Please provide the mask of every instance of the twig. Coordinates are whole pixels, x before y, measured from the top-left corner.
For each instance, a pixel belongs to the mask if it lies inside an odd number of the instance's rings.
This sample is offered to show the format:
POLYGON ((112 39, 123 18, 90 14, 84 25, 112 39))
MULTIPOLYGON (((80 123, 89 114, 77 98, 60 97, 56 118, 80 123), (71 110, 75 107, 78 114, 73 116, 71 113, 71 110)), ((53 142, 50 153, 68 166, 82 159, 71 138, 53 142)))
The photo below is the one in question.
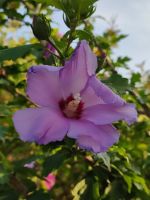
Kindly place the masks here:
POLYGON ((73 34, 75 30, 75 28, 74 28, 70 30, 69 39, 68 37, 68 42, 67 46, 65 50, 65 56, 67 52, 73 39, 73 34))
POLYGON ((61 61, 63 65, 64 63, 64 57, 62 53, 56 45, 49 39, 48 40, 48 41, 56 50, 59 54, 60 57, 59 58, 61 61))

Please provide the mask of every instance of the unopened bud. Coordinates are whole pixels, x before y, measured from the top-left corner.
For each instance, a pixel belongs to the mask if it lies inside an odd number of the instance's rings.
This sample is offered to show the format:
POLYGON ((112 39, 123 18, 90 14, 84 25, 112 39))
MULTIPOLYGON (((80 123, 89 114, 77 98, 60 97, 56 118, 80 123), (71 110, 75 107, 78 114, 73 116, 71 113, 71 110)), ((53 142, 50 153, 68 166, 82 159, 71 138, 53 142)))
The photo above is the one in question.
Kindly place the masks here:
POLYGON ((34 16, 33 18, 32 29, 34 34, 37 39, 41 41, 42 40, 48 40, 49 37, 51 32, 51 28, 49 22, 45 17, 44 15, 37 15, 39 16, 34 16))

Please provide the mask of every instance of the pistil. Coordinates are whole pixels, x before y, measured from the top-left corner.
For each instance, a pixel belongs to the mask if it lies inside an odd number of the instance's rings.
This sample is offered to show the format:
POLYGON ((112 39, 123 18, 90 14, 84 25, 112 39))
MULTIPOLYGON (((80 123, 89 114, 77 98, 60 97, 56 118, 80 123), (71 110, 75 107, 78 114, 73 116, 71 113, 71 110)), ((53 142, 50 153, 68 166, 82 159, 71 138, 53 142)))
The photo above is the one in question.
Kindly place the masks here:
POLYGON ((83 102, 81 100, 80 94, 77 94, 69 96, 66 100, 61 100, 59 104, 62 111, 65 117, 69 118, 73 118, 78 119, 82 116, 81 115, 83 108, 83 102))

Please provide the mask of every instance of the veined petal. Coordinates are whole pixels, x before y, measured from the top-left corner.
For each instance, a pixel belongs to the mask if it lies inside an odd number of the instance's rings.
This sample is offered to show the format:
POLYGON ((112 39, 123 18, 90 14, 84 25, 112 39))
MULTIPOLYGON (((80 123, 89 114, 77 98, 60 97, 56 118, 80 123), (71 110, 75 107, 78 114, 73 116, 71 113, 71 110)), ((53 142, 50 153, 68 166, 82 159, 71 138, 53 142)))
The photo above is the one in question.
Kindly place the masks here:
POLYGON ((89 83, 88 83, 93 89, 98 97, 100 97, 105 103, 119 105, 123 105, 125 102, 120 96, 116 94, 108 87, 99 80, 95 77, 97 76, 93 76, 89 79, 89 83))
POLYGON ((20 137, 23 141, 36 142, 40 144, 46 144, 53 141, 59 141, 63 139, 68 129, 68 124, 65 118, 64 119, 60 112, 59 114, 56 110, 54 110, 47 108, 38 108, 32 109, 34 108, 29 108, 24 110, 20 110, 15 113, 13 117, 13 121, 16 129, 20 136, 20 137))
POLYGON ((61 89, 59 79, 59 70, 63 68, 48 66, 34 66, 29 69, 27 77, 27 95, 30 97, 31 101, 32 101, 41 106, 48 107, 48 106, 52 107, 56 107, 58 106, 58 102, 62 97, 61 89))
POLYGON ((45 65, 40 65, 36 66, 33 66, 28 70, 32 72, 33 71, 35 71, 35 67, 36 67, 36 71, 42 70, 45 69, 51 72, 56 71, 58 71, 64 67, 60 66, 60 67, 45 65))
POLYGON ((87 108, 83 111, 82 115, 82 119, 91 121, 92 122, 99 125, 108 124, 115 122, 119 120, 124 120, 129 124, 133 123, 137 118, 137 112, 135 108, 134 104, 125 104, 121 106, 117 106, 112 104, 98 104, 100 105, 95 105, 87 108))
POLYGON ((97 153, 107 151, 108 148, 118 141, 119 137, 119 135, 116 130, 112 125, 96 125, 88 121, 82 120, 72 120, 70 123, 70 127, 68 133, 68 135, 69 137, 77 139, 77 142, 81 148, 83 148, 91 150, 97 153))
POLYGON ((73 54, 70 60, 65 63, 65 67, 60 71, 60 80, 63 88, 63 92, 64 98, 68 97, 69 95, 73 93, 74 94, 79 93, 85 86, 89 77, 90 76, 94 74, 97 66, 97 61, 96 57, 92 52, 87 42, 85 41, 81 41, 78 45, 73 54))
POLYGON ((102 103, 100 104, 104 104, 104 102, 101 98, 97 96, 93 88, 88 84, 87 84, 83 91, 81 93, 81 99, 84 104, 84 108, 96 105, 102 103))
MULTIPOLYGON (((102 148, 97 140, 96 141, 93 137, 86 135, 79 135, 79 137, 77 139, 77 144, 78 144, 80 148, 95 152, 96 153, 98 153, 103 152, 102 148)), ((103 150, 105 151, 108 149, 103 150)))

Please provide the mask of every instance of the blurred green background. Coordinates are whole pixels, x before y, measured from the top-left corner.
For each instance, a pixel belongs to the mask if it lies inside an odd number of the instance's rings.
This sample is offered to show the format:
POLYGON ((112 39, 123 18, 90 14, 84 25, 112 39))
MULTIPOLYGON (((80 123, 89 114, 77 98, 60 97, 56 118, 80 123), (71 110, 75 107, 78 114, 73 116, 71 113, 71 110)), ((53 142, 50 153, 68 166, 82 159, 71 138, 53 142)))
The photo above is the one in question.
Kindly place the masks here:
POLYGON ((106 200, 150 200, 150 75, 144 69, 143 65, 139 65, 139 69, 137 73, 129 65, 130 58, 126 56, 118 56, 114 59, 113 50, 118 47, 118 43, 126 38, 126 35, 113 26, 107 27, 101 34, 95 33, 94 25, 96 18, 92 16, 96 8, 95 0, 77 0, 76 3, 70 0, 39 0, 35 1, 31 0, 1 0, 0 3, 0 200, 45 200, 49 199, 60 200, 97 200, 101 199, 106 200), (61 10, 64 14, 65 23, 68 31, 63 35, 60 28, 51 28, 51 38, 58 47, 63 53, 66 59, 69 58, 78 40, 87 39, 98 59, 98 67, 97 69, 98 77, 113 90, 129 102, 135 103, 138 111, 138 118, 137 122, 130 126, 123 122, 119 122, 115 124, 120 133, 120 138, 119 143, 114 146, 106 153, 96 155, 90 152, 79 150, 73 140, 66 138, 64 141, 40 146, 33 143, 25 143, 20 140, 13 126, 12 120, 12 116, 15 111, 24 108, 33 106, 25 94, 26 82, 26 73, 29 67, 36 64, 46 64, 59 66, 60 61, 52 55, 48 59, 44 59, 43 54, 43 47, 34 36, 30 27, 33 15, 38 14, 44 14, 53 24, 52 17, 53 13, 57 14, 57 9, 61 10), (56 177, 56 185, 49 191, 42 186, 42 181, 51 171, 56 177), (79 18, 70 15, 76 5, 80 7, 79 18), (32 169, 25 168, 23 165, 32 161, 35 161, 35 167, 32 169), (94 6, 91 12, 87 13, 85 8, 88 4, 94 6), (127 70, 128 78, 122 74, 123 70, 127 70), (67 43, 70 47, 66 50, 67 43))

